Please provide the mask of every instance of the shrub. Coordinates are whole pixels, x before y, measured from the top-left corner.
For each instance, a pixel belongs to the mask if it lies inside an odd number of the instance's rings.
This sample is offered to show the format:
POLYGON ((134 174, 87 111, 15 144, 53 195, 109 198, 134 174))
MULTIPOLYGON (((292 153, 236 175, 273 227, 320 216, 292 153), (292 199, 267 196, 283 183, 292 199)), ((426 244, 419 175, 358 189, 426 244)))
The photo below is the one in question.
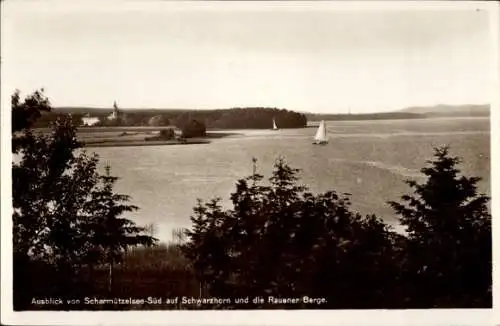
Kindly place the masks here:
MULTIPOLYGON (((205 285, 206 295, 225 296, 262 296, 291 297, 308 296, 323 297, 328 301, 319 308, 370 308, 385 307, 398 303, 391 300, 398 270, 394 266, 393 233, 375 216, 362 216, 350 210, 349 199, 332 191, 317 195, 310 194, 305 187, 296 183, 298 170, 290 167, 280 158, 275 164, 273 173, 269 180, 270 186, 260 185, 262 176, 254 172, 250 177, 239 180, 232 195, 233 209, 223 211, 218 198, 205 203, 199 202, 192 217, 193 228, 187 231, 190 241, 184 248, 187 257, 191 260, 196 277, 205 285)), ((318 308, 316 305, 285 305, 280 307, 318 308)), ((256 307, 269 307, 268 303, 256 307)), ((281 306, 270 305, 276 309, 281 306)))
POLYGON ((191 120, 189 123, 185 124, 182 128, 182 133, 183 137, 187 138, 200 137, 204 137, 206 134, 206 128, 204 124, 196 120, 191 120))

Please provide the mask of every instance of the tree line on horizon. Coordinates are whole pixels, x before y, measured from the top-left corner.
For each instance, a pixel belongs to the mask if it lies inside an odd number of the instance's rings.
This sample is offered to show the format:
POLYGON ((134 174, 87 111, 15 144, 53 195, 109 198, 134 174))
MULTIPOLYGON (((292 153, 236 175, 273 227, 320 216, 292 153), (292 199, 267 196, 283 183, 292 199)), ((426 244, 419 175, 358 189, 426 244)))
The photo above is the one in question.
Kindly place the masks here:
MULTIPOLYGON (((12 96, 12 150, 21 160, 12 163, 13 191, 13 246, 14 310, 63 309, 63 308, 33 305, 32 298, 57 297, 72 299, 85 296, 116 297, 174 296, 178 295, 212 297, 306 297, 326 298, 323 305, 251 303, 247 305, 206 306, 190 307, 201 309, 398 309, 421 308, 487 308, 492 306, 492 279, 491 216, 488 211, 489 197, 477 192, 479 178, 463 176, 458 168, 460 159, 451 155, 447 147, 435 148, 434 156, 421 171, 426 177, 426 182, 406 181, 412 192, 388 203, 394 210, 407 234, 396 233, 381 218, 374 215, 363 216, 352 210, 349 197, 333 190, 313 195, 299 180, 300 169, 292 168, 282 157, 276 160, 272 174, 267 180, 259 172, 256 159, 250 176, 237 180, 235 189, 231 195, 232 207, 224 210, 218 198, 198 202, 191 217, 192 226, 185 231, 186 242, 158 246, 153 234, 121 215, 140 209, 129 204, 130 197, 115 193, 113 187, 116 180, 108 167, 99 173, 97 155, 80 152, 75 127, 69 118, 59 119, 52 126, 52 134, 35 134, 32 129, 41 112, 51 111, 50 103, 42 92, 36 92, 21 100, 18 92, 12 96)), ((64 309, 153 309, 153 306, 127 306, 103 305, 90 307, 81 305, 64 305, 64 309)), ((155 309, 186 309, 162 306, 155 309)))
MULTIPOLYGON (((307 123, 307 119, 305 115, 297 112, 282 109, 263 107, 248 107, 246 108, 238 108, 211 110, 150 110, 146 109, 142 110, 121 110, 121 118, 114 120, 108 120, 107 118, 112 111, 100 110, 92 110, 91 116, 99 118, 99 123, 95 126, 163 126, 174 125, 182 129, 193 120, 203 124, 208 128, 213 129, 269 129, 273 127, 272 122, 274 118, 279 128, 299 128, 306 127, 307 123)), ((61 111, 53 110, 50 112, 44 112, 37 120, 33 127, 48 128, 51 123, 71 112, 72 118, 76 124, 82 125, 84 116, 87 112, 83 109, 76 109, 72 110, 66 109, 61 111)))

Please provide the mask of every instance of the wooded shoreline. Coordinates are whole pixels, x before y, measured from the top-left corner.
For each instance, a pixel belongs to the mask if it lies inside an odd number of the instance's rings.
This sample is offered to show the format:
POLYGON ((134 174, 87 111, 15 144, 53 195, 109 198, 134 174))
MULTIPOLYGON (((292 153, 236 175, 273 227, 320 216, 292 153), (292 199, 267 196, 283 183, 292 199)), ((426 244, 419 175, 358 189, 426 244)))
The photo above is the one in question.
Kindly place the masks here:
MULTIPOLYGON (((212 131, 207 132, 205 136, 188 138, 180 140, 176 139, 162 140, 154 140, 147 137, 166 128, 160 127, 123 127, 80 127, 77 131, 78 138, 83 147, 87 148, 108 147, 156 146, 181 145, 210 144, 212 139, 241 135, 241 133, 212 131)), ((35 130, 40 133, 47 134, 50 132, 50 128, 36 128, 35 130)))

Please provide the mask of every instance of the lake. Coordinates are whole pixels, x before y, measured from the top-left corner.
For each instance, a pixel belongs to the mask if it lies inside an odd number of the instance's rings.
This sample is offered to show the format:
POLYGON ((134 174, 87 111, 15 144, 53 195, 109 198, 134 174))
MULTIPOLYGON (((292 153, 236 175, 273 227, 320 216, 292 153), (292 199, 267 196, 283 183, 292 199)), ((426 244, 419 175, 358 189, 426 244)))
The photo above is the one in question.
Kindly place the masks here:
POLYGON ((362 121, 327 121, 329 143, 324 146, 311 145, 316 128, 273 130, 236 130, 237 135, 212 140, 212 144, 133 147, 88 148, 100 155, 102 165, 109 163, 112 169, 112 174, 121 178, 117 184, 115 191, 132 196, 132 203, 140 207, 139 211, 127 215, 140 225, 155 224, 157 237, 164 241, 170 240, 172 228, 191 226, 189 218, 197 198, 208 200, 219 195, 229 206, 229 195, 234 190, 236 180, 252 173, 252 157, 257 158, 259 172, 269 177, 275 159, 282 155, 292 167, 301 169, 301 182, 314 192, 334 190, 340 193, 351 193, 352 208, 363 214, 375 214, 392 224, 396 216, 386 201, 396 200, 411 189, 404 183, 405 179, 425 180, 419 171, 432 156, 434 146, 449 145, 451 154, 463 158, 460 168, 465 175, 482 177, 478 191, 490 195, 490 120, 486 118, 438 118, 431 119, 362 121))

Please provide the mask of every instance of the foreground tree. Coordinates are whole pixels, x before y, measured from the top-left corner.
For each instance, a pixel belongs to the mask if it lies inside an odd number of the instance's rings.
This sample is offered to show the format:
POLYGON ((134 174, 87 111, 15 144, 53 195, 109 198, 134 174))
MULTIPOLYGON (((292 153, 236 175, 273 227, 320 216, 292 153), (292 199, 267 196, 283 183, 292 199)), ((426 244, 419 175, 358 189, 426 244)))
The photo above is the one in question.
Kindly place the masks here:
POLYGON ((407 181, 408 185, 415 190, 413 194, 402 196, 403 203, 389 202, 400 217, 400 222, 407 227, 408 237, 406 252, 405 276, 413 305, 420 307, 458 308, 463 307, 484 307, 491 306, 492 262, 491 239, 491 218, 487 207, 488 197, 477 193, 477 183, 480 178, 460 176, 456 165, 460 162, 459 158, 450 156, 448 147, 435 148, 434 160, 427 162, 431 165, 420 170, 427 176, 427 181, 422 184, 412 181, 407 181))
POLYGON ((421 170, 429 179, 423 184, 407 181, 416 193, 403 196, 403 203, 391 202, 403 225, 407 226, 407 235, 397 234, 375 216, 363 216, 350 210, 350 199, 333 191, 315 195, 308 192, 306 188, 298 184, 297 169, 292 168, 282 159, 277 160, 267 184, 262 184, 263 176, 257 173, 255 160, 252 175, 237 182, 235 191, 231 196, 233 208, 224 211, 219 199, 198 203, 192 216, 193 228, 187 231, 189 241, 184 247, 184 253, 190 261, 201 286, 201 296, 244 297, 264 296, 265 302, 256 304, 237 305, 232 308, 364 308, 491 307, 491 218, 487 209, 488 197, 477 194, 476 185, 479 179, 460 176, 457 168, 458 158, 448 156, 448 148, 439 148, 429 166, 421 170), (268 296, 291 298, 309 296, 327 299, 322 305, 308 304, 271 304, 266 300, 268 296))
POLYGON ((155 239, 151 236, 147 235, 147 229, 144 227, 138 227, 131 220, 121 217, 122 213, 136 211, 139 207, 127 204, 131 197, 125 195, 114 193, 113 188, 115 183, 119 178, 110 175, 110 166, 105 166, 105 175, 99 175, 99 179, 100 183, 94 185, 93 189, 91 189, 91 199, 84 204, 89 215, 88 226, 92 233, 90 239, 91 246, 86 258, 90 263, 94 262, 98 262, 107 264, 109 269, 108 280, 108 290, 112 292, 113 274, 113 270, 115 263, 121 262, 124 254, 130 246, 151 246, 155 243, 155 239))
MULTIPOLYGON (((297 184, 299 171, 288 166, 282 158, 275 162, 273 174, 269 179, 269 185, 260 185, 262 177, 256 171, 249 177, 238 181, 235 191, 232 195, 233 209, 224 211, 217 198, 205 204, 199 203, 192 218, 193 228, 187 232, 191 241, 185 246, 185 253, 192 262, 196 275, 206 290, 205 295, 228 296, 267 296, 284 297, 313 296, 325 298, 323 305, 302 304, 302 308, 373 308, 389 306, 397 269, 393 268, 393 233, 379 220, 373 216, 364 217, 350 211, 348 199, 332 191, 317 195, 310 194, 305 187, 297 184)), ((296 305, 269 305, 267 301, 257 307, 301 307, 296 305)))
MULTIPOLYGON (((98 173, 98 156, 76 151, 80 146, 76 137, 76 130, 72 123, 71 118, 59 118, 53 125, 49 134, 32 131, 33 118, 23 123, 21 118, 16 118, 13 128, 13 151, 16 156, 12 165, 13 199, 14 285, 15 309, 24 309, 38 289, 46 284, 53 285, 52 289, 39 290, 41 295, 57 294, 61 296, 74 295, 77 290, 74 285, 75 274, 83 264, 96 266, 103 263, 114 264, 128 246, 142 244, 151 245, 155 239, 142 234, 144 230, 131 221, 120 217, 123 212, 136 210, 136 207, 127 204, 129 197, 113 193, 113 185, 117 178, 110 176, 109 167, 104 175, 98 173), (34 264, 48 268, 47 275, 39 276, 32 274, 34 264)), ((14 94, 12 102, 13 117, 21 117, 28 107, 31 113, 23 116, 36 117, 42 111, 50 110, 49 100, 38 92, 21 102, 18 93, 14 94)))

